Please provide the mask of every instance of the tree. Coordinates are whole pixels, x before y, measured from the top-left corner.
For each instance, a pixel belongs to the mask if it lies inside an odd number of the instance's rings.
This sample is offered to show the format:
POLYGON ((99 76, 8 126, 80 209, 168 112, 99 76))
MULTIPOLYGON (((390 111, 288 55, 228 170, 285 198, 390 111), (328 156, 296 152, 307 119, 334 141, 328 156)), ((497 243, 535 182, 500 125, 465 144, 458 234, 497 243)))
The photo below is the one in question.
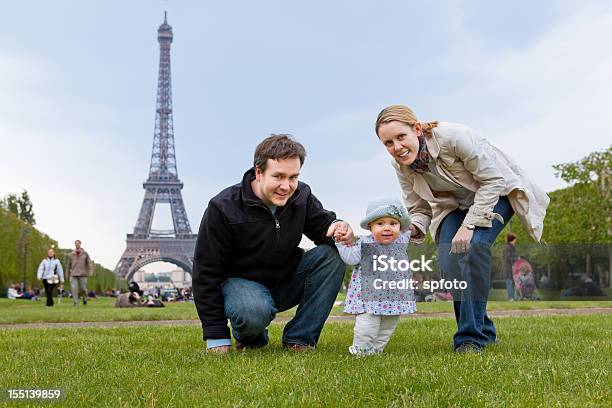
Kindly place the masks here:
POLYGON ((19 218, 23 221, 31 225, 35 225, 36 221, 35 220, 33 209, 33 205, 30 199, 28 192, 24 190, 18 200, 19 212, 19 218))
POLYGON ((0 295, 2 292, 2 287, 23 281, 24 266, 26 270, 26 282, 28 287, 33 287, 40 286, 40 282, 36 278, 37 267, 41 259, 45 257, 48 249, 58 247, 57 242, 28 224, 19 219, 17 215, 9 211, 2 206, 0 209, 0 295), (25 237, 24 233, 26 228, 30 231, 25 237), (27 248, 27 255, 23 253, 27 248), (27 246, 24 244, 27 238, 27 246), (27 264, 23 263, 27 260, 27 264))
POLYGON ((3 208, 12 213, 24 222, 31 225, 35 225, 36 222, 33 210, 33 205, 29 196, 28 192, 25 190, 19 195, 12 193, 4 197, 0 202, 0 207, 3 208))
MULTIPOLYGON (((612 171, 612 147, 593 153, 577 161, 554 165, 555 175, 571 185, 548 193, 550 200, 545 220, 542 241, 543 245, 532 245, 527 231, 514 216, 507 229, 518 236, 518 252, 530 261, 536 269, 547 270, 549 278, 560 282, 568 278, 571 271, 584 271, 598 276, 600 286, 610 287, 612 272, 612 201, 610 183, 610 175, 612 171)), ((495 258, 494 265, 501 260, 501 245, 492 250, 495 258)), ((497 244, 504 244, 506 233, 501 233, 497 240, 497 244)))
POLYGON ((10 212, 19 217, 19 209, 18 198, 16 194, 11 193, 6 196, 1 200, 0 201, 0 206, 10 212))
POLYGON ((575 162, 565 163, 553 165, 555 171, 555 176, 559 177, 568 183, 575 184, 592 185, 601 201, 599 202, 603 207, 607 213, 604 219, 598 222, 605 221, 608 237, 612 237, 612 193, 610 185, 610 177, 612 174, 612 145, 605 150, 591 153, 586 157, 575 162))
MULTIPOLYGON (((565 215, 569 215, 567 210, 573 209, 569 222, 563 224, 575 223, 574 231, 582 231, 587 235, 582 242, 602 243, 607 246, 608 258, 608 283, 604 281, 600 275, 600 283, 612 285, 612 247, 610 243, 612 236, 612 194, 610 184, 610 177, 612 173, 612 145, 605 150, 592 153, 578 161, 554 165, 555 175, 574 186, 564 190, 571 193, 565 194, 565 207, 559 212, 565 215)), ((590 274, 591 270, 591 252, 586 254, 586 272, 590 274)), ((559 221, 557 227, 557 234, 561 229, 559 221)), ((564 235, 569 235, 570 231, 565 231, 564 235)))

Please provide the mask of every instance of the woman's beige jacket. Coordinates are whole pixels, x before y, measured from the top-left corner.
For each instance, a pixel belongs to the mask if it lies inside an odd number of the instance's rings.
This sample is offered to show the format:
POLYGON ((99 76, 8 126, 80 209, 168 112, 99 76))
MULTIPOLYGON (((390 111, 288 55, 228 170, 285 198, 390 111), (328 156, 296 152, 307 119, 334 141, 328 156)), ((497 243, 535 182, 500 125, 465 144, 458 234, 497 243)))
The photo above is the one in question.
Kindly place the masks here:
MULTIPOLYGON (((426 138, 427 146, 441 176, 454 183, 458 184, 475 193, 474 202, 465 218, 464 223, 482 227, 491 227, 494 218, 504 222, 499 214, 492 212, 500 196, 507 196, 516 214, 531 236, 537 241, 541 239, 546 209, 550 200, 547 194, 530 180, 525 172, 509 157, 500 150, 492 145, 475 131, 464 125, 446 122, 441 122, 426 138)), ((415 226, 423 232, 415 242, 422 242, 428 229, 435 239, 441 222, 446 215, 459 207, 457 199, 449 192, 433 192, 422 176, 408 167, 393 160, 393 165, 396 171, 403 194, 403 198, 415 226)))

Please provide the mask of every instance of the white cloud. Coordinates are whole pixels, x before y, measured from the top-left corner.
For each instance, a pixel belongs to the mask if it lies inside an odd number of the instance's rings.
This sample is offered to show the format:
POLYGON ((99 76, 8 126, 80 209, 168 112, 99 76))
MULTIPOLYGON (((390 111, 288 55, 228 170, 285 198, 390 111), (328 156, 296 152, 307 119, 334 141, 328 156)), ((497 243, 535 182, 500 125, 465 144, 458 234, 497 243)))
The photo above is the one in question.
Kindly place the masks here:
POLYGON ((481 89, 475 92, 471 83, 453 98, 470 100, 467 109, 476 110, 472 115, 492 142, 515 158, 545 189, 550 190, 563 187, 564 183, 553 175, 552 164, 577 160, 595 150, 599 150, 610 144, 610 130, 612 126, 612 55, 607 51, 612 37, 612 11, 592 8, 568 16, 528 48, 494 55, 472 54, 462 62, 453 60, 457 67, 471 74, 481 89), (497 106, 496 114, 478 118, 478 109, 490 112, 489 106, 497 106))
MULTIPOLYGON (((121 239, 136 220, 141 191, 124 187, 128 184, 116 181, 135 177, 126 171, 126 165, 134 160, 129 148, 113 135, 113 111, 96 103, 68 96, 61 89, 71 82, 56 71, 49 63, 32 58, 5 54, 0 56, 0 94, 12 97, 0 99, 0 141, 3 152, 0 168, 2 179, 0 195, 27 189, 32 199, 38 228, 58 240, 61 247, 72 247, 75 239, 82 239, 84 247, 90 248, 92 259, 112 268, 124 249, 121 239), (123 200, 131 200, 127 209, 123 200), (112 241, 108 237, 118 237, 112 241)), ((137 185, 145 175, 144 171, 132 185, 137 185)))

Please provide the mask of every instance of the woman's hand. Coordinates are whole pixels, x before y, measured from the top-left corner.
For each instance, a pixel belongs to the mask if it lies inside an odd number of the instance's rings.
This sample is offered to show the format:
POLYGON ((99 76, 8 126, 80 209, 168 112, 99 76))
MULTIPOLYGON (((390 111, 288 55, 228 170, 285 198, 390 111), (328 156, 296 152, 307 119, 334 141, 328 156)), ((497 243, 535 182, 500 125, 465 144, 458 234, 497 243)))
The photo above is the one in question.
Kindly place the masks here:
POLYGON ((419 229, 413 224, 411 224, 409 228, 410 234, 411 239, 417 239, 421 238, 421 233, 419 229))
POLYGON ((464 253, 468 252, 473 235, 474 231, 462 225, 457 232, 453 238, 450 253, 464 253))

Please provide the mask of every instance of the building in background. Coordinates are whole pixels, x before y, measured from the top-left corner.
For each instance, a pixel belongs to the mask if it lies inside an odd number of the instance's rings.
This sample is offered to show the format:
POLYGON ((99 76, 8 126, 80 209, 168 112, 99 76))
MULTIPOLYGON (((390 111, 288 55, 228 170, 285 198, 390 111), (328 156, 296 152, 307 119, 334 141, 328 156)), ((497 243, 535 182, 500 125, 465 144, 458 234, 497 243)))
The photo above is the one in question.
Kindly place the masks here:
POLYGON ((177 289, 190 288, 192 285, 191 275, 187 272, 181 269, 176 269, 169 272, 147 272, 143 270, 139 270, 133 274, 133 279, 140 287, 143 290, 154 288, 179 288, 177 289))

